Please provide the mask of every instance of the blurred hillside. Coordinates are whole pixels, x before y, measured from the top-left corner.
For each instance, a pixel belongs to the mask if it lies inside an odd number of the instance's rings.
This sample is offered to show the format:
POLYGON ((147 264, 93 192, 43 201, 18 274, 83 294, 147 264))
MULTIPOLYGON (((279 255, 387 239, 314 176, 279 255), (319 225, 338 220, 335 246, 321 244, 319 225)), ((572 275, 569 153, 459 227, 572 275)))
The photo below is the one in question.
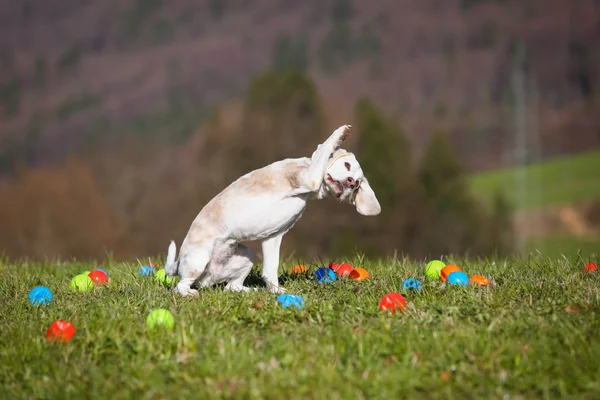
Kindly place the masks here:
MULTIPOLYGON (((0 190, 7 194, 0 207, 6 222, 1 243, 10 255, 56 255, 101 256, 105 248, 125 257, 162 251, 169 238, 180 240, 196 213, 216 193, 242 173, 284 157, 306 156, 337 125, 357 122, 367 97, 388 130, 405 141, 407 164, 396 171, 401 177, 391 183, 415 197, 405 203, 389 203, 394 210, 420 203, 413 185, 435 134, 441 132, 464 171, 473 172, 580 152, 600 145, 599 91, 600 86, 600 2, 592 0, 414 0, 365 2, 341 0, 291 2, 266 0, 140 0, 20 1, 0 0, 0 190), (311 82, 261 73, 291 68, 305 72, 311 82), (260 93, 279 98, 286 105, 277 110, 260 93), (63 223, 65 214, 57 210, 74 210, 78 222, 63 223), (273 94, 262 79, 286 89, 273 94), (299 101, 284 102, 290 95, 300 93, 299 101), (270 124, 265 125, 259 117, 268 113, 270 124)), ((304 239, 325 214, 309 209, 288 249, 318 255, 342 244, 330 243, 331 231, 304 239)), ((404 215, 395 215, 403 235, 372 225, 384 237, 375 248, 379 251, 406 248, 409 254, 424 255, 426 250, 407 247, 402 243, 423 220, 407 221, 404 215)), ((348 208, 332 217, 331 229, 346 229, 353 211, 348 208)), ((364 126, 347 145, 360 156, 369 127, 364 126)), ((349 243, 365 233, 359 229, 344 239, 349 243)), ((466 240, 449 250, 467 251, 466 240)))

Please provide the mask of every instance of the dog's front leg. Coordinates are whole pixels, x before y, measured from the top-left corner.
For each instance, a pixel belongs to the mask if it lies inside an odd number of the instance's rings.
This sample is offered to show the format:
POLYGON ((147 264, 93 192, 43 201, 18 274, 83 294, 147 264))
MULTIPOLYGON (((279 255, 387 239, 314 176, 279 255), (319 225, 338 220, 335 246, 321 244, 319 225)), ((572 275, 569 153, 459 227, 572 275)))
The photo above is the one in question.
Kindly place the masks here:
POLYGON ((301 182, 309 191, 314 192, 319 190, 323 181, 327 168, 329 158, 336 148, 341 145, 348 135, 351 127, 350 125, 343 125, 334 131, 330 137, 322 144, 318 146, 314 153, 312 154, 310 166, 300 174, 301 182))
POLYGON ((272 293, 284 293, 286 289, 279 287, 278 278, 278 272, 280 252, 280 247, 283 236, 283 234, 267 239, 262 242, 263 264, 262 277, 266 284, 268 289, 272 293))

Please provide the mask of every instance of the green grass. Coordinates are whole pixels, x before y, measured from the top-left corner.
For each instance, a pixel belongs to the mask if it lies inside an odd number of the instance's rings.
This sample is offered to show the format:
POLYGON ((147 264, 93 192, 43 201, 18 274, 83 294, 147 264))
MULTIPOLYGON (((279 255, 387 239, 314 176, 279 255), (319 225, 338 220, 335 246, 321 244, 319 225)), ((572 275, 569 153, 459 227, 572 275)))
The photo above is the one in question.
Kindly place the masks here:
POLYGON ((574 256, 579 253, 585 256, 600 252, 600 236, 594 237, 580 237, 567 234, 553 234, 529 239, 526 246, 529 251, 538 251, 548 257, 559 257, 563 255, 570 256, 574 256))
POLYGON ((508 197, 510 202, 518 209, 529 209, 564 204, 579 203, 600 197, 600 151, 593 151, 582 154, 561 158, 523 167, 518 167, 492 171, 473 175, 471 181, 474 192, 486 200, 490 199, 498 189, 503 190, 508 197), (525 172, 526 176, 527 193, 523 202, 519 202, 517 196, 516 176, 517 172, 525 172))
MULTIPOLYGON (((600 274, 581 274, 582 260, 541 258, 469 262, 453 259, 470 275, 481 272, 495 284, 488 287, 451 287, 424 279, 423 263, 407 261, 351 261, 368 269, 372 277, 364 282, 341 280, 321 286, 310 275, 299 277, 280 276, 290 293, 303 295, 306 305, 303 310, 283 309, 276 301, 276 296, 262 290, 248 294, 224 292, 220 287, 203 290, 198 298, 182 298, 150 278, 136 276, 137 265, 108 262, 100 266, 110 273, 110 284, 85 294, 70 290, 70 277, 94 266, 74 263, 62 264, 2 263, 0 267, 0 398, 59 399, 105 398, 109 399, 302 398, 330 399, 453 398, 596 398, 600 397, 600 274), (406 293, 409 306, 403 314, 391 315, 378 311, 378 300, 389 291, 401 291, 402 280, 412 276, 421 279, 424 285, 421 294, 406 293), (153 309, 162 307, 171 310, 177 323, 172 331, 150 332, 145 327, 145 317, 153 309), (68 344, 46 342, 45 331, 54 319, 70 320, 78 331, 68 344), (35 308, 27 300, 28 290, 42 283, 53 290, 55 302, 35 308), (566 312, 565 307, 575 304, 581 308, 576 312, 566 312)), ((258 282, 259 271, 256 267, 246 283, 258 282)))

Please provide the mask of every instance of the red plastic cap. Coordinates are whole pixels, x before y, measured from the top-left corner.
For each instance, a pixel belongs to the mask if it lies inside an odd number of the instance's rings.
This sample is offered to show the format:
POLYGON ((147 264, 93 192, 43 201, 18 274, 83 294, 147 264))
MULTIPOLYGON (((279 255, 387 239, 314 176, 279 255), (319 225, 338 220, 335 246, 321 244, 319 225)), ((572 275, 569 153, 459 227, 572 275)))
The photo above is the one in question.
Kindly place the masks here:
POLYGON ((69 322, 60 320, 55 320, 50 326, 47 331, 46 336, 47 340, 50 342, 54 340, 59 339, 63 342, 68 342, 72 338, 75 333, 75 329, 73 325, 69 322))
POLYGON ((381 300, 379 306, 379 310, 384 311, 389 311, 394 315, 397 309, 401 312, 408 306, 405 299, 400 293, 392 292, 385 295, 381 300))
POLYGON ((92 270, 88 275, 96 285, 101 284, 108 283, 108 276, 103 272, 99 270, 92 270))

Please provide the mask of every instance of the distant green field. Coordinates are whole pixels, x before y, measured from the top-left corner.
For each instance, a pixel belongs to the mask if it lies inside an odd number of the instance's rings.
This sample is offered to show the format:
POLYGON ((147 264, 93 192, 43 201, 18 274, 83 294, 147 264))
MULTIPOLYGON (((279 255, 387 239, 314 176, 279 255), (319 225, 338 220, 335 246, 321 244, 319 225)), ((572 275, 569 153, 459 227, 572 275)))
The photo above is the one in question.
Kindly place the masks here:
POLYGON ((578 253, 583 257, 589 257, 600 253, 600 236, 589 238, 582 238, 567 234, 555 234, 542 237, 529 239, 526 246, 529 253, 538 251, 548 257, 560 257, 564 255, 571 258, 576 257, 578 253))
POLYGON ((555 205, 584 202, 596 198, 600 198, 600 151, 594 151, 578 155, 560 158, 553 160, 523 167, 510 168, 482 173, 473 175, 471 181, 474 192, 489 201, 498 189, 502 190, 517 210, 530 209, 555 205), (519 173, 524 173, 526 184, 523 198, 519 199, 518 193, 517 178, 519 173))

